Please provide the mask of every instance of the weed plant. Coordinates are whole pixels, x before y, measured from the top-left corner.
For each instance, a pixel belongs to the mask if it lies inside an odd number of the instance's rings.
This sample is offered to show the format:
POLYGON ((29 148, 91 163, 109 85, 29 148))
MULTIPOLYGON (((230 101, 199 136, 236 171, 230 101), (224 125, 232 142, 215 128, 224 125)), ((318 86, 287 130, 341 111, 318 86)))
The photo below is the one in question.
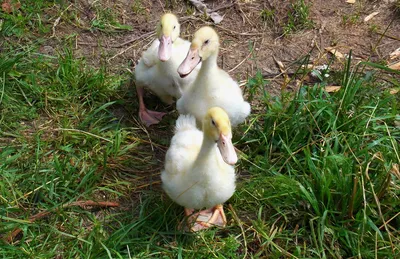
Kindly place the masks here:
POLYGON ((259 228, 258 233, 271 233, 274 226, 279 226, 276 235, 281 236, 272 242, 269 235, 264 236, 265 248, 258 251, 257 256, 268 256, 271 251, 280 252, 273 242, 286 244, 284 248, 297 257, 342 258, 356 257, 369 258, 390 258, 395 254, 399 254, 399 244, 398 231, 400 222, 397 217, 399 210, 400 179, 398 173, 400 131, 398 127, 399 115, 399 96, 393 95, 379 87, 377 78, 368 73, 361 73, 360 65, 350 70, 350 60, 343 74, 342 87, 338 93, 326 93, 323 84, 301 87, 293 98, 284 97, 273 98, 266 94, 264 98, 265 112, 255 115, 248 133, 241 140, 249 146, 245 152, 252 177, 248 187, 238 193, 238 202, 243 199, 245 210, 259 210, 258 219, 253 223, 259 228))
POLYGON ((301 30, 313 28, 314 24, 310 17, 310 3, 308 3, 303 0, 297 0, 293 2, 290 5, 287 15, 288 19, 287 20, 283 26, 283 34, 285 35, 296 32, 301 30))

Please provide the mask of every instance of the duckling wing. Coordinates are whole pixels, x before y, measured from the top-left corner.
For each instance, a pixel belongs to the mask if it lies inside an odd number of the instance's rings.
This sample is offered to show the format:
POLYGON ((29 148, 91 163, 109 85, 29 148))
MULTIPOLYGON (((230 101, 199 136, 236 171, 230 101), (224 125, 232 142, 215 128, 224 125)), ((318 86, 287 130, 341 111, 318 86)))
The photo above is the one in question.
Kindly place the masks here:
POLYGON ((178 119, 176 125, 176 132, 171 141, 171 144, 167 152, 165 160, 165 168, 161 173, 161 177, 163 188, 168 195, 172 199, 182 205, 179 199, 184 192, 194 184, 190 173, 193 169, 193 165, 199 153, 203 139, 203 133, 196 128, 196 122, 194 117, 190 115, 181 115, 178 119))
POLYGON ((187 97, 186 98, 184 93, 181 97, 181 98, 178 99, 176 103, 176 108, 179 114, 188 114, 188 112, 185 105, 185 101, 187 97))
POLYGON ((159 60, 158 55, 158 48, 160 44, 159 40, 157 39, 155 39, 149 48, 144 52, 143 52, 141 60, 147 67, 151 67, 155 65, 156 65, 159 60))
POLYGON ((197 129, 196 125, 196 121, 194 117, 190 115, 180 115, 176 122, 175 134, 171 141, 171 143, 166 155, 165 164, 165 169, 163 172, 164 175, 184 177, 191 166, 197 157, 200 150, 203 138, 203 133, 197 129))
POLYGON ((242 91, 236 81, 235 81, 226 73, 221 73, 224 77, 222 77, 224 83, 220 85, 213 88, 212 99, 212 106, 218 106, 224 109, 228 114, 231 121, 232 126, 235 126, 243 122, 250 113, 251 109, 250 104, 244 100, 243 96, 242 91))

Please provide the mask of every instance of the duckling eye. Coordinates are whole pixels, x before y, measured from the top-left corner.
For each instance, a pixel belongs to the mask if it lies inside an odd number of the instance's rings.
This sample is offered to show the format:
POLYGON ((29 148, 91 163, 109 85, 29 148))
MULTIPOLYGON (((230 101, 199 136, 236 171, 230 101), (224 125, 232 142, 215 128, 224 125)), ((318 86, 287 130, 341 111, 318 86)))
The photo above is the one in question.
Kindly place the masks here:
POLYGON ((176 26, 174 26, 173 28, 175 31, 176 27, 176 26))
POLYGON ((216 126, 215 122, 212 118, 212 122, 211 120, 213 126, 216 126))
POLYGON ((209 42, 209 40, 207 40, 203 42, 205 43, 203 44, 207 45, 209 42))

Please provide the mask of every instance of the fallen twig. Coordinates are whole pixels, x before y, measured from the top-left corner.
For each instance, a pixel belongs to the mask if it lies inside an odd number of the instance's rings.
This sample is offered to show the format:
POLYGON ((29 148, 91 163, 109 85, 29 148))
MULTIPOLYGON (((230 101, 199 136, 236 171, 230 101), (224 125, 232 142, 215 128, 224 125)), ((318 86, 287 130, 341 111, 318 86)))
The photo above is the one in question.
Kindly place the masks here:
POLYGON ((111 45, 110 47, 117 48, 123 47, 124 46, 141 39, 154 34, 156 33, 153 31, 149 32, 148 32, 132 39, 127 41, 120 44, 115 45, 111 45))
POLYGON ((55 21, 52 27, 52 36, 49 38, 51 38, 55 37, 55 33, 56 33, 55 29, 56 27, 59 23, 63 14, 73 5, 71 3, 66 9, 62 11, 60 15, 55 21))
MULTIPOLYGON (((108 61, 106 62, 110 62, 110 61, 118 56, 122 55, 124 53, 132 48, 136 46, 136 44, 133 44, 128 47, 124 49, 110 58, 106 60, 108 61)), ((154 33, 150 34, 146 39, 147 39, 151 38, 154 33)))
POLYGON ((231 30, 218 25, 216 25, 216 27, 223 30, 232 33, 230 34, 234 34, 244 36, 261 36, 265 34, 263 33, 243 32, 243 33, 231 30))
POLYGON ((158 0, 159 3, 163 11, 163 13, 165 13, 165 9, 161 1, 162 0, 158 0))
MULTIPOLYGON (((266 33, 254 32, 240 32, 231 30, 219 25, 215 25, 216 27, 229 33, 233 35, 248 36, 262 36, 266 33)), ((180 18, 180 20, 182 24, 187 22, 191 20, 198 21, 200 21, 204 23, 204 25, 210 25, 214 24, 212 22, 204 21, 203 19, 199 18, 197 14, 194 15, 186 16, 180 18)))
MULTIPOLYGON (((65 204, 60 207, 62 208, 66 208, 71 207, 78 206, 84 209, 88 206, 105 208, 110 207, 117 207, 121 205, 117 202, 99 201, 100 202, 89 200, 87 201, 78 201, 65 204)), ((54 212, 55 211, 48 210, 46 211, 40 212, 30 217, 27 221, 31 223, 32 223, 38 219, 45 217, 54 212)), ((18 228, 14 230, 2 240, 7 241, 5 242, 9 243, 13 242, 16 237, 22 230, 23 229, 18 228)))
POLYGON ((79 41, 78 40, 77 45, 85 45, 94 47, 98 47, 100 46, 96 43, 85 42, 79 41))
POLYGON ((376 34, 381 35, 381 36, 389 38, 395 40, 400 41, 400 38, 393 36, 385 34, 380 32, 376 32, 376 34))
POLYGON ((256 43, 254 42, 252 49, 246 57, 233 68, 228 71, 228 73, 230 73, 237 69, 240 65, 242 65, 253 53, 254 48, 255 50, 255 45, 256 43))
POLYGON ((237 3, 235 2, 228 4, 215 8, 211 10, 211 14, 213 12, 215 12, 225 9, 229 8, 235 5, 237 3))

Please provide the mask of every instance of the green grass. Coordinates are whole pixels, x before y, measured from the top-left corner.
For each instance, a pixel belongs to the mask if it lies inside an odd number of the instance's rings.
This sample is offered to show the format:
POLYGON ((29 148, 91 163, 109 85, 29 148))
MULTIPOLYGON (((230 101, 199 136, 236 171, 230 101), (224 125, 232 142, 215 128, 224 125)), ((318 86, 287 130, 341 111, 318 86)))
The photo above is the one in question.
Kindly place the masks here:
POLYGON ((46 25, 44 21, 49 18, 47 13, 49 13, 51 8, 54 4, 49 1, 21 1, 21 5, 20 9, 16 10, 12 13, 8 14, 4 12, 0 12, 0 19, 2 23, 0 31, 2 36, 15 36, 21 38, 32 37, 30 32, 34 31, 40 34, 48 33, 52 27, 46 25))
POLYGON ((349 26, 358 24, 360 21, 360 14, 358 13, 353 13, 351 14, 346 14, 342 15, 342 20, 341 22, 342 26, 346 26, 349 25, 349 26))
POLYGON ((260 16, 261 20, 265 23, 266 26, 273 26, 273 25, 275 21, 275 11, 271 9, 263 9, 262 11, 261 9, 260 16))
POLYGON ((310 3, 307 3, 303 0, 296 0, 291 3, 288 10, 287 15, 287 20, 283 26, 283 34, 285 35, 289 34, 294 33, 301 30, 313 28, 314 24, 310 17, 310 3))
POLYGON ((139 14, 144 15, 146 14, 146 10, 141 1, 139 0, 134 0, 133 4, 132 5, 132 10, 135 14, 139 14))
POLYGON ((0 258, 52 258, 60 256, 67 258, 243 258, 351 258, 393 258, 399 256, 400 242, 399 238, 400 218, 398 214, 400 187, 400 180, 393 170, 400 162, 399 95, 390 94, 390 90, 400 86, 397 73, 375 63, 350 64, 342 71, 335 71, 334 81, 328 83, 343 86, 339 92, 329 94, 323 89, 327 82, 302 87, 292 95, 284 91, 281 96, 272 97, 264 90, 268 83, 259 72, 250 79, 246 88, 249 98, 258 104, 248 123, 236 131, 235 142, 243 153, 240 161, 237 191, 225 206, 229 225, 224 229, 212 229, 199 233, 183 233, 176 228, 183 217, 183 209, 169 200, 159 187, 159 172, 169 139, 162 132, 172 133, 173 122, 146 133, 136 123, 136 103, 129 82, 131 74, 113 74, 105 61, 98 69, 90 66, 85 58, 77 58, 71 39, 58 40, 54 54, 41 54, 40 47, 49 44, 52 22, 61 12, 45 15, 55 4, 38 0, 35 5, 23 5, 19 11, 29 15, 22 18, 5 16, 1 33, 10 38, 1 43, 0 70, 0 258), (111 209, 62 207, 77 200, 118 201, 121 206, 111 209), (17 227, 23 231, 11 244, 2 240, 17 227), (52 211, 50 215, 31 223, 26 220, 31 216, 42 211, 52 211), (41 20, 44 30, 37 26, 41 20))
MULTIPOLYGON (((119 23, 115 13, 112 8, 103 8, 101 4, 99 3, 97 4, 96 4, 94 8, 96 13, 95 17, 91 22, 92 27, 102 31, 105 32, 112 32, 122 30, 132 30, 132 26, 119 23)), ((135 5, 135 9, 139 11, 136 12, 140 13, 143 11, 140 7, 140 3, 135 2, 138 6, 135 5)))
MULTIPOLYGON (((251 180, 247 183, 249 187, 237 193, 245 203, 238 206, 249 210, 258 207, 260 211, 257 221, 267 231, 271 231, 271 223, 281 226, 280 234, 285 233, 283 237, 277 238, 275 242, 285 244, 284 249, 299 257, 352 257, 373 258, 376 253, 379 258, 391 257, 392 253, 391 246, 399 254, 400 243, 398 237, 399 219, 392 220, 385 229, 383 223, 396 216, 397 211, 400 179, 391 173, 392 168, 400 162, 399 153, 400 132, 394 121, 399 121, 399 96, 394 96, 380 87, 375 76, 368 73, 364 74, 357 70, 348 69, 343 73, 342 89, 334 94, 329 94, 324 91, 323 84, 300 88, 294 98, 270 98, 267 94, 264 99, 265 111, 254 116, 253 125, 241 141, 249 147, 244 151, 248 161, 247 166, 252 174, 251 180), (291 236, 291 241, 285 240, 291 236)), ((259 254, 267 256, 270 251, 266 249, 259 254)), ((276 247, 270 246, 272 250, 278 252, 276 247)))

